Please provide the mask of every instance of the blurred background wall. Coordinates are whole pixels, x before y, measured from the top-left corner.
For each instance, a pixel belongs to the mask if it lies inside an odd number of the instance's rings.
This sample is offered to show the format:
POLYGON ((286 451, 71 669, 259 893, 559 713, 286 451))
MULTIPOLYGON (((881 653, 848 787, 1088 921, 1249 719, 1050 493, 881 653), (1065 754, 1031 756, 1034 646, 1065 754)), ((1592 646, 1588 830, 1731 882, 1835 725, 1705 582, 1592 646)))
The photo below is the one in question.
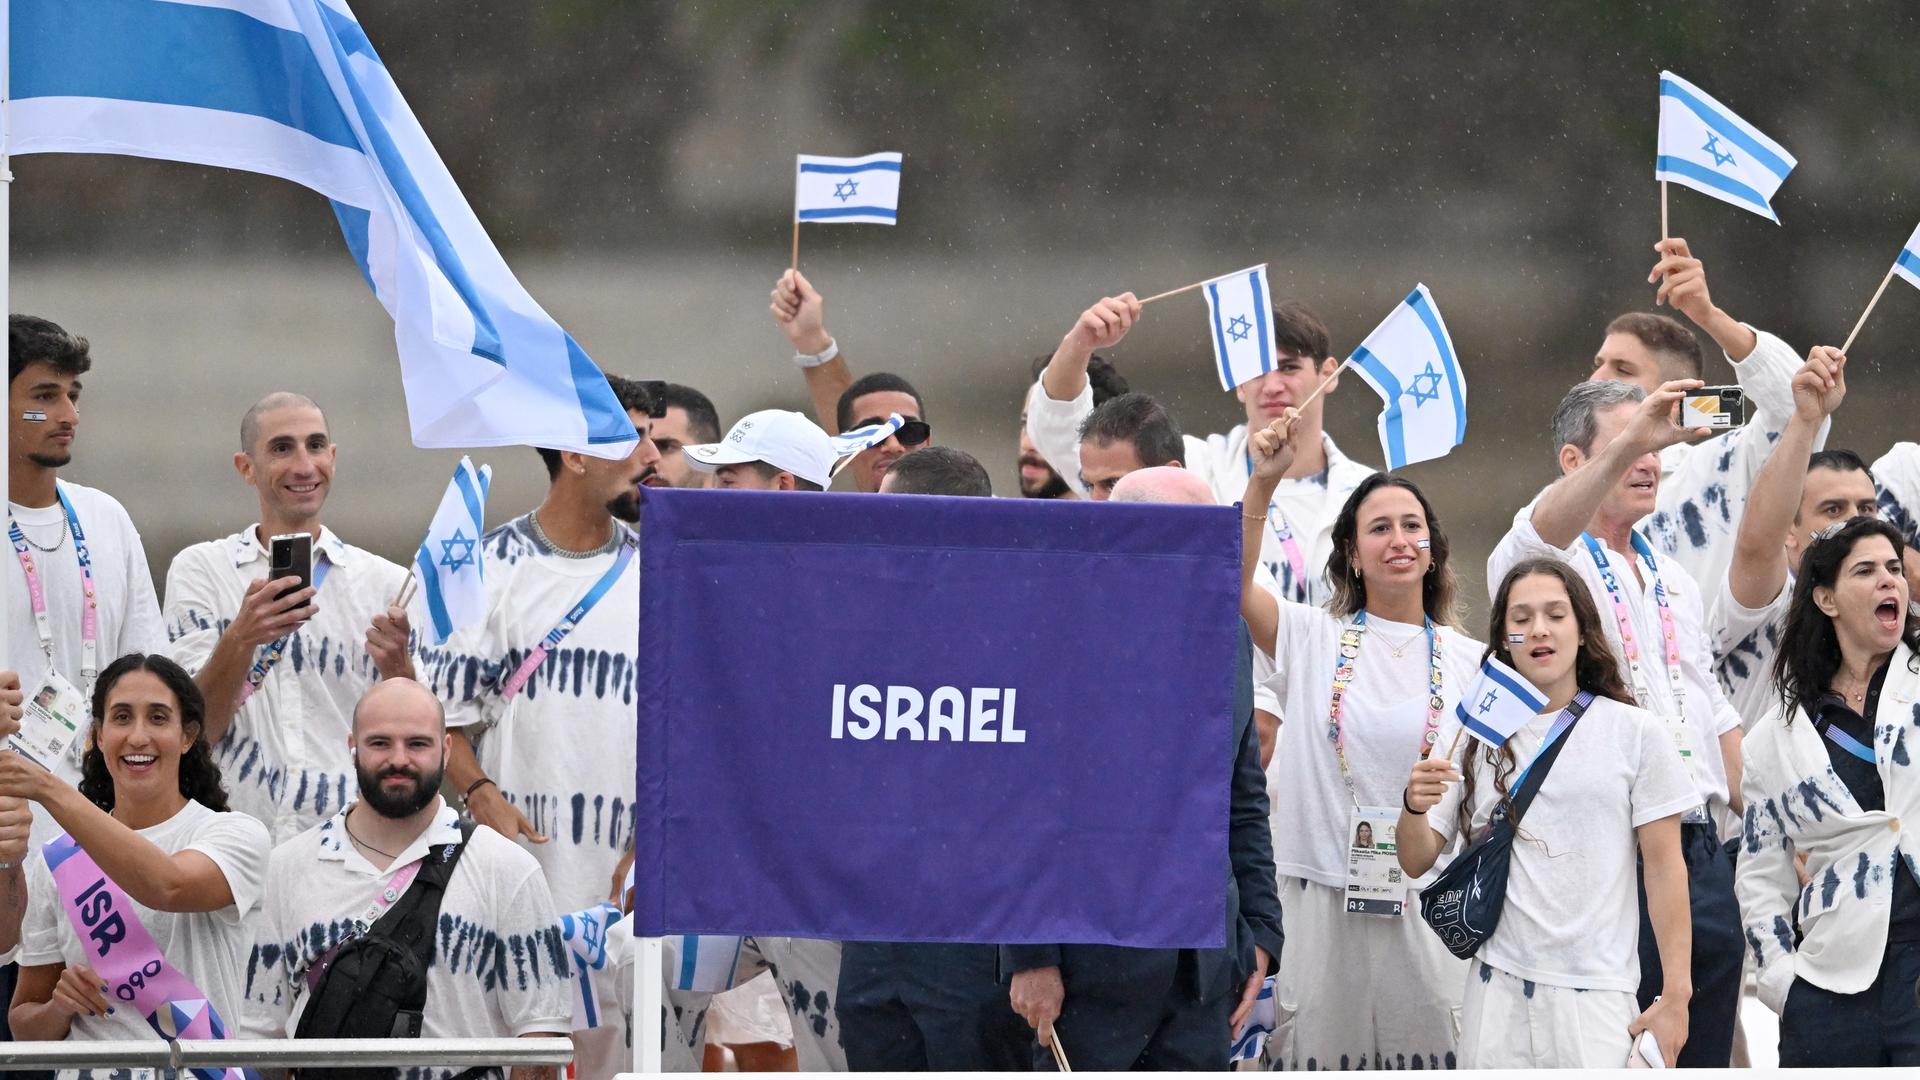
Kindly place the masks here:
MULTIPOLYGON (((1658 71, 1673 68, 1785 144, 1801 161, 1775 201, 1783 226, 1675 187, 1672 225, 1706 260, 1716 302, 1797 347, 1839 343, 1920 215, 1920 9, 1906 3, 1435 3, 1171 2, 1117 4, 716 0, 355 0, 354 9, 480 217, 530 290, 609 372, 691 383, 713 396, 726 422, 759 407, 807 408, 803 386, 765 304, 788 255, 793 154, 906 153, 900 226, 807 227, 800 265, 827 298, 828 324, 859 371, 895 370, 921 386, 938 439, 981 456, 1001 493, 1015 493, 1016 423, 1031 357, 1050 350, 1085 305, 1111 291, 1153 292, 1267 260, 1275 293, 1318 308, 1342 356, 1419 280, 1429 284, 1446 316, 1472 391, 1467 445, 1408 473, 1436 495, 1477 608, 1484 610, 1484 556, 1516 508, 1553 476, 1545 420, 1565 387, 1585 374, 1608 318, 1648 306, 1659 197, 1651 177, 1658 71)), ((416 544, 458 453, 414 450, 408 438, 389 321, 358 276, 323 198, 272 178, 115 157, 39 156, 14 160, 12 309, 52 317, 95 343, 72 477, 119 495, 143 530, 157 579, 178 548, 253 521, 254 500, 230 467, 241 411, 268 389, 300 389, 327 407, 342 451, 327 520, 351 540, 400 559, 416 544)), ((1156 306, 1111 358, 1197 435, 1227 429, 1242 413, 1212 375, 1203 301, 1191 294, 1156 306)), ((1851 392, 1832 441, 1873 457, 1920 430, 1911 410, 1920 296, 1896 282, 1852 352, 1851 392)), ((1329 428, 1350 455, 1378 464, 1377 398, 1351 378, 1329 404, 1329 428)), ((545 487, 534 451, 510 447, 475 453, 497 467, 491 521, 523 512, 545 487)), ((1708 378, 1731 379, 1714 349, 1708 378)))

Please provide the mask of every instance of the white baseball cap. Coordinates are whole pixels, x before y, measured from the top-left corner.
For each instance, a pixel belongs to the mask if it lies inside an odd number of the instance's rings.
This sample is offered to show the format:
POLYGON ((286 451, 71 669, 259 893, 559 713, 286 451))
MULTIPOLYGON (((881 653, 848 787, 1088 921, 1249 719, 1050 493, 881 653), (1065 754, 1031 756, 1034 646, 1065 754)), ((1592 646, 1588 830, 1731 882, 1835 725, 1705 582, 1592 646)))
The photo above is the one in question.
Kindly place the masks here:
POLYGON ((887 440, 904 421, 895 413, 888 421, 836 437, 830 436, 801 413, 785 410, 762 410, 740 418, 719 443, 689 445, 683 448, 690 466, 708 474, 722 466, 759 462, 790 473, 824 489, 832 483, 836 462, 887 440))

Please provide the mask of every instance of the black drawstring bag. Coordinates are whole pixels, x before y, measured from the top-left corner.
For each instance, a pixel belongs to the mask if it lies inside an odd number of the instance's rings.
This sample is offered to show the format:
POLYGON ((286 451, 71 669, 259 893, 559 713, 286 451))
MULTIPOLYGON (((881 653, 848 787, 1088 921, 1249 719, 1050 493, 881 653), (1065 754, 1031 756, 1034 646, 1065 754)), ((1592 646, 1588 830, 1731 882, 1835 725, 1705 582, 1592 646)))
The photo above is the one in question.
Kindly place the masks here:
POLYGON ((1420 894, 1420 916, 1435 931, 1451 954, 1460 959, 1471 958, 1497 928, 1503 911, 1513 843, 1519 823, 1573 729, 1593 699, 1591 692, 1581 691, 1569 705, 1565 713, 1570 719, 1557 738, 1541 749, 1525 769, 1508 799, 1496 807, 1481 835, 1420 894))

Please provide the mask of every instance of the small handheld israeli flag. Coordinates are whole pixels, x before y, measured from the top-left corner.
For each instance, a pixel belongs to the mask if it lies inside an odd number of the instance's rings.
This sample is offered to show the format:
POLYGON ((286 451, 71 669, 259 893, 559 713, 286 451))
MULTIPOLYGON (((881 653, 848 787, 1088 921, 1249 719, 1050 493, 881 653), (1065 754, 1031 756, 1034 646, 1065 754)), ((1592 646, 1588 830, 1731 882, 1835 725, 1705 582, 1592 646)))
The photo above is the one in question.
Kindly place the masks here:
POLYGON ((1466 732, 1493 748, 1497 748, 1547 707, 1547 697, 1510 667, 1490 655, 1483 663, 1475 683, 1456 707, 1456 715, 1466 732))
POLYGON ((1205 282, 1202 290, 1207 300, 1216 367, 1224 389, 1229 391, 1274 369, 1274 329, 1266 263, 1205 282))
POLYGON ((1917 228, 1906 242, 1897 258, 1893 268, 1894 272, 1915 287, 1920 288, 1920 228, 1917 228))
POLYGON ((1467 422, 1466 385, 1445 326, 1427 288, 1420 283, 1355 350, 1348 362, 1383 400, 1385 407, 1379 418, 1378 425, 1388 470, 1443 456, 1464 440, 1467 422))
POLYGON ((718 993, 734 987, 744 937, 728 935, 672 935, 663 939, 669 986, 674 989, 718 993))
POLYGON ((870 223, 892 225, 896 223, 903 155, 895 151, 853 158, 798 155, 794 221, 818 223, 870 223))
POLYGON ((1797 163, 1792 154, 1704 92, 1671 72, 1662 72, 1659 79, 1659 120, 1655 179, 1677 183, 1779 222, 1769 200, 1797 163))
POLYGON ((608 966, 607 935, 609 929, 625 917, 619 908, 610 903, 602 903, 591 908, 561 916, 562 938, 568 950, 573 970, 575 989, 572 1030, 587 1030, 600 1026, 602 1019, 599 1012, 598 979, 608 966))
POLYGON ((490 465, 475 469, 470 459, 463 455, 415 558, 413 568, 431 623, 434 643, 442 645, 454 631, 483 619, 486 611, 481 540, 483 534, 484 509, 491 478, 490 465))
POLYGON ((1230 1061, 1253 1060, 1259 1058, 1268 1036, 1278 1027, 1278 1014, 1274 996, 1275 976, 1269 974, 1264 980, 1251 1011, 1245 1019, 1230 1049, 1230 1061))

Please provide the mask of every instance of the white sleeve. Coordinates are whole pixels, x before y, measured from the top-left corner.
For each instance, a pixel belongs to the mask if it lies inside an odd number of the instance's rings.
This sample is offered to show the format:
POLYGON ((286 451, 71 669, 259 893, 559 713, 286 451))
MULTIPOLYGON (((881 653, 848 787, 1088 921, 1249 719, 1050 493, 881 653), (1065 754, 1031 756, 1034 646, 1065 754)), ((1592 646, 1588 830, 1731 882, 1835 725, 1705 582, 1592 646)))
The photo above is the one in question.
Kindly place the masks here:
POLYGON ((1672 739, 1664 724, 1651 714, 1635 708, 1630 715, 1637 729, 1637 754, 1636 771, 1630 787, 1631 824, 1635 828, 1698 807, 1701 798, 1687 769, 1674 749, 1672 739))
POLYGON ((1067 402, 1059 402, 1049 396, 1042 381, 1036 380, 1030 389, 1027 404, 1027 432, 1039 452, 1079 497, 1086 498, 1089 493, 1080 478, 1079 428, 1093 411, 1091 382, 1087 383, 1075 398, 1067 402))
POLYGON ((1902 532, 1909 547, 1920 548, 1920 444, 1913 442, 1898 442, 1871 466, 1883 515, 1902 532))
POLYGON ((1487 583, 1490 600, 1496 595, 1500 584, 1511 569, 1523 561, 1534 558, 1549 558, 1570 564, 1569 552, 1551 545, 1541 538, 1531 519, 1532 504, 1516 515, 1512 526, 1491 553, 1488 560, 1487 583))
MULTIPOLYGON (((269 892, 265 896, 257 916, 251 920, 252 942, 250 953, 242 969, 244 981, 238 1029, 245 1038, 286 1038, 295 992, 290 976, 294 959, 294 950, 288 946, 292 936, 283 924, 284 899, 269 892)), ((289 857, 275 858, 270 855, 266 859, 268 879, 274 888, 282 892, 292 887, 290 870, 295 860, 289 857)))
POLYGON ((202 557, 203 549, 193 547, 182 551, 175 557, 167 573, 163 619, 169 643, 166 654, 189 672, 196 674, 205 666, 223 631, 235 613, 220 611, 211 574, 202 557))
POLYGON ((163 622, 150 568, 139 532, 122 509, 125 538, 125 571, 127 583, 126 605, 115 657, 132 653, 163 653, 169 638, 163 622))
MULTIPOLYGON (((1777 1014, 1795 977, 1794 914, 1801 888, 1795 866, 1795 854, 1773 796, 1789 781, 1769 774, 1769 770, 1754 760, 1758 737, 1743 747, 1742 792, 1745 809, 1741 848, 1735 867, 1735 890, 1747 947, 1756 962, 1756 979, 1759 999, 1777 1014)), ((1762 724, 1780 722, 1778 715, 1762 724)))
POLYGON ((214 914, 231 923, 242 923, 259 906, 264 893, 265 878, 272 845, 267 827, 259 820, 245 813, 228 812, 217 814, 195 830, 191 840, 183 850, 196 850, 211 859, 224 875, 233 897, 233 905, 214 914))
POLYGON ((35 849, 29 855, 24 868, 28 897, 28 903, 21 923, 18 962, 22 967, 65 963, 58 931, 59 923, 65 916, 59 905, 55 885, 41 852, 35 849))
POLYGON ((568 1034, 572 1028, 572 984, 566 964, 567 946, 546 880, 532 858, 515 848, 525 865, 516 884, 503 884, 497 894, 496 921, 498 936, 505 941, 515 935, 542 958, 560 958, 560 964, 528 965, 526 977, 500 981, 492 997, 501 1023, 515 1038, 535 1033, 568 1034))
POLYGON ((1767 421, 1766 426, 1774 430, 1782 429, 1794 412, 1791 379, 1806 362, 1794 349, 1774 334, 1743 323, 1756 334, 1756 347, 1747 357, 1739 361, 1726 357, 1734 370, 1737 382, 1754 406, 1757 417, 1767 421))

